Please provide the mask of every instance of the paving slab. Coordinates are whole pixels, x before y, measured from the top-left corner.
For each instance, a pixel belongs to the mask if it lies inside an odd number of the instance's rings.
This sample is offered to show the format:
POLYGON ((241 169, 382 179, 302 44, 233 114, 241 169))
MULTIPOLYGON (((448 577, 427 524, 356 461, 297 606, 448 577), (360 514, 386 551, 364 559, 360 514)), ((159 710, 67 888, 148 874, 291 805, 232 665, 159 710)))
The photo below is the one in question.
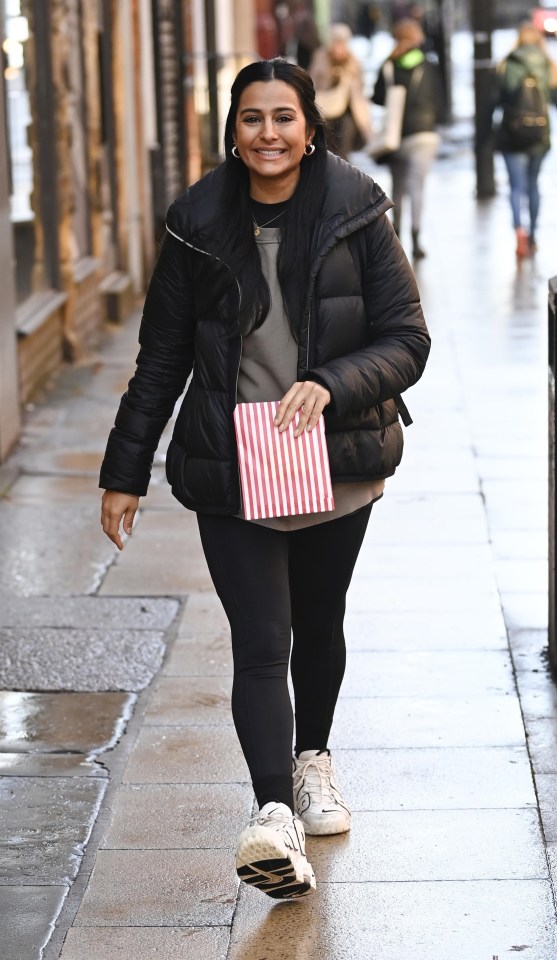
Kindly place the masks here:
POLYGON ((352 811, 418 809, 517 808, 536 805, 536 798, 527 750, 522 747, 439 748, 354 750, 340 749, 334 751, 335 772, 352 811))
POLYGON ((214 676, 232 676, 233 668, 231 641, 229 632, 212 636, 208 634, 195 637, 180 634, 175 641, 162 669, 162 674, 166 676, 180 676, 184 677, 199 676, 209 677, 214 676))
POLYGON ((233 850, 169 850, 157 851, 129 850, 123 851, 99 850, 93 872, 75 921, 75 926, 205 926, 230 924, 235 908, 238 881, 235 874, 233 850))
POLYGON ((229 624, 220 600, 214 591, 206 592, 192 592, 188 595, 178 629, 178 636, 200 637, 206 635, 212 636, 224 633, 228 636, 230 635, 229 624))
POLYGON ((11 659, 4 672, 0 673, 7 686, 17 689, 14 679, 18 676, 21 689, 49 690, 102 691, 118 690, 139 691, 146 687, 160 668, 166 647, 163 633, 151 631, 108 631, 104 630, 47 629, 30 631, 0 631, 0 638, 4 639, 4 648, 11 659))
POLYGON ((113 807, 111 822, 102 844, 104 849, 160 849, 229 848, 249 820, 253 806, 253 792, 250 784, 128 784, 120 788, 113 807))
POLYGON ((0 915, 2 919, 2 960, 42 960, 42 949, 50 938, 55 921, 60 912, 68 891, 68 886, 40 886, 36 885, 0 886, 0 915))
POLYGON ((131 596, 148 593, 153 596, 178 596, 197 591, 214 589, 201 547, 195 514, 182 508, 176 512, 149 510, 143 512, 123 551, 106 575, 100 590, 100 595, 131 596))
POLYGON ((477 460, 478 470, 483 480, 504 480, 509 476, 526 481, 535 480, 539 482, 547 474, 547 459, 540 457, 536 458, 532 456, 527 458, 508 455, 508 445, 504 446, 505 453, 499 457, 491 456, 479 456, 477 460))
POLYGON ((467 612, 473 603, 476 613, 496 614, 500 610, 501 602, 494 583, 486 585, 481 579, 473 580, 460 578, 438 580, 434 578, 428 580, 420 579, 406 581, 402 590, 400 581, 394 578, 383 578, 377 574, 371 579, 360 574, 365 568, 362 563, 359 568, 359 575, 355 576, 348 591, 347 604, 354 612, 364 610, 369 613, 370 608, 379 611, 397 609, 403 609, 406 614, 411 615, 413 611, 428 611, 467 612))
POLYGON ((410 614, 403 609, 384 611, 354 611, 348 606, 344 627, 347 645, 350 650, 389 650, 410 651, 423 650, 427 651, 468 649, 473 650, 508 650, 508 643, 502 612, 487 615, 473 608, 460 613, 431 611, 414 611, 410 614))
POLYGON ((37 505, 42 507, 46 504, 58 503, 85 504, 91 505, 92 501, 98 501, 100 493, 97 480, 93 477, 85 476, 68 476, 32 475, 24 474, 19 476, 17 480, 10 489, 6 497, 8 503, 18 506, 37 505))
MULTIPOLYGON (((29 474, 21 475, 11 487, 6 497, 8 502, 17 505, 40 505, 56 503, 97 503, 99 512, 102 493, 98 485, 98 469, 93 475, 77 476, 73 473, 57 475, 29 474)), ((163 467, 154 468, 147 496, 141 500, 141 509, 166 509, 175 510, 179 508, 177 502, 173 497, 164 475, 163 467)), ((95 454, 94 467, 97 463, 97 455, 95 454)))
POLYGON ((416 541, 398 545, 374 545, 370 527, 356 566, 356 577, 360 576, 363 567, 371 576, 384 578, 391 577, 396 579, 403 597, 406 584, 415 581, 444 580, 444 578, 485 576, 486 588, 490 588, 494 581, 493 559, 489 545, 485 543, 443 546, 427 544, 416 541))
POLYGON ((137 960, 150 957, 156 957, 160 960, 184 960, 189 957, 195 957, 195 960, 226 960, 230 935, 230 927, 189 927, 169 928, 137 927, 133 928, 101 927, 74 927, 69 930, 60 956, 62 960, 91 960, 96 957, 106 960, 137 960))
POLYGON ((78 778, 60 778, 4 777, 0 782, 0 833, 4 839, 0 847, 0 884, 21 885, 25 883, 62 885, 70 883, 75 877, 107 784, 106 779, 78 778))
POLYGON ((557 792, 557 773, 552 774, 536 774, 535 779, 538 802, 541 814, 543 827, 544 836, 547 842, 553 844, 557 843, 557 806, 556 802, 557 792))
POLYGON ((412 697, 418 690, 421 697, 471 696, 486 695, 495 693, 514 694, 516 689, 510 657, 507 653, 496 651, 394 651, 389 653, 349 650, 346 671, 341 690, 341 697, 365 697, 388 696, 412 697))
POLYGON ((25 473, 46 474, 57 474, 63 476, 77 476, 94 480, 98 479, 108 433, 99 426, 94 435, 84 441, 83 434, 83 427, 64 428, 63 426, 58 426, 52 431, 54 444, 51 448, 46 444, 37 447, 24 445, 18 452, 17 459, 20 467, 25 473))
POLYGON ((317 882, 382 882, 438 880, 521 879, 548 878, 546 858, 536 809, 515 809, 453 810, 378 811, 354 813, 350 833, 334 837, 306 838, 306 852, 316 874, 317 882))
POLYGON ((553 878, 557 877, 557 843, 555 842, 548 843, 548 844, 546 849, 550 871, 553 878))
POLYGON ((51 504, 47 510, 40 506, 21 506, 7 503, 0 501, 0 540, 2 547, 0 554, 0 608, 6 598, 15 595, 21 597, 44 595, 92 594, 96 591, 107 568, 114 559, 115 549, 100 529, 98 508, 82 506, 79 511, 70 511, 62 505, 51 504), (85 556, 83 542, 88 543, 85 556))
POLYGON ((405 698, 381 697, 373 699, 342 698, 338 701, 330 744, 332 748, 389 748, 499 746, 521 746, 524 742, 524 729, 517 697, 496 696, 469 698, 405 698))
POLYGON ((16 690, 36 690, 104 691, 111 690, 140 691, 147 686, 161 665, 165 649, 164 634, 150 631, 110 631, 47 628, 31 629, 21 628, 0 629, 0 647, 2 654, 0 665, 0 688, 16 690))
POLYGON ((232 678, 209 677, 191 678, 165 676, 159 679, 145 715, 145 725, 189 725, 218 727, 232 725, 231 704, 232 678))
POLYGON ((136 699, 135 695, 122 693, 31 693, 0 691, 0 753, 27 752, 58 753, 62 750, 92 756, 113 747, 122 735, 136 699))
POLYGON ((499 530, 492 530, 492 539, 495 560, 520 559, 524 561, 535 560, 547 561, 547 530, 541 527, 537 531, 529 529, 499 530))
POLYGON ((85 625, 95 629, 166 630, 172 623, 180 608, 179 603, 174 599, 149 597, 133 598, 86 596, 36 596, 30 597, 2 596, 0 603, 0 627, 28 627, 81 628, 85 625))
POLYGON ((505 561, 500 560, 497 565, 497 583, 500 591, 504 594, 544 593, 547 599, 548 577, 548 564, 542 560, 531 561, 526 565, 518 559, 505 561))
POLYGON ((506 623, 510 629, 520 628, 547 629, 548 625, 548 604, 547 593, 540 591, 536 593, 517 593, 501 592, 501 601, 506 623))
POLYGON ((78 754, 65 754, 47 753, 43 754, 15 753, 6 753, 0 752, 0 777, 87 777, 104 778, 108 777, 108 770, 97 761, 86 759, 78 754))
POLYGON ((226 727, 215 729, 208 727, 167 727, 146 727, 142 729, 127 765, 123 780, 127 783, 240 783, 249 782, 248 770, 234 729, 226 727))
POLYGON ((536 719, 548 718, 557 720, 557 687, 545 663, 540 661, 537 667, 528 667, 523 661, 520 665, 522 669, 517 670, 517 681, 523 713, 525 717, 536 719))
POLYGON ((525 723, 528 740, 528 745, 534 774, 557 774, 557 725, 554 719, 541 719, 525 717, 525 723))
MULTIPOLYGON (((377 506, 377 511, 374 516, 373 525, 368 528, 372 539, 376 541, 381 530, 381 539, 389 543, 388 530, 384 518, 387 504, 391 507, 407 522, 414 524, 418 530, 428 526, 430 521, 436 523, 442 518, 450 525, 456 520, 459 524, 462 519, 472 519, 483 522, 485 532, 485 510, 483 497, 479 495, 457 496, 449 490, 435 496, 410 493, 388 493, 377 506)), ((391 533, 396 542, 402 542, 402 532, 394 529, 391 533)), ((451 423, 458 414, 452 413, 450 418, 451 423)), ((461 414, 465 423, 467 415, 461 414)))
POLYGON ((165 511, 176 513, 184 509, 172 494, 171 489, 164 475, 164 469, 154 470, 147 495, 141 502, 142 509, 145 513, 151 510, 158 511, 165 511))
MULTIPOLYGON (((407 544, 418 540, 427 544, 437 544, 441 547, 445 544, 475 544, 485 542, 487 535, 487 525, 485 513, 481 511, 481 500, 479 495, 471 495, 460 498, 461 502, 471 502, 476 509, 467 513, 462 510, 461 516, 456 516, 441 504, 435 512, 436 501, 443 497, 432 498, 432 503, 412 502, 411 508, 401 508, 400 497, 393 498, 393 502, 389 505, 392 509, 387 509, 387 501, 381 502, 374 507, 367 535, 377 548, 381 543, 394 544, 407 544), (393 508, 399 512, 399 522, 394 529, 390 518, 393 508)), ((384 497, 388 498, 388 490, 384 497)))
POLYGON ((500 529, 532 529, 532 518, 536 517, 539 522, 534 524, 534 529, 542 529, 547 517, 547 478, 535 480, 531 479, 525 485, 523 480, 517 480, 508 477, 497 481, 485 479, 482 483, 482 491, 485 499, 489 520, 490 527, 496 527, 500 529))
POLYGON ((505 957, 523 952, 534 960, 555 960, 557 944, 552 896, 549 881, 490 881, 402 883, 321 883, 315 895, 289 907, 271 908, 256 890, 243 889, 232 929, 232 941, 227 960, 289 960, 293 957, 305 960, 398 960, 408 954, 415 960, 445 960, 505 957))

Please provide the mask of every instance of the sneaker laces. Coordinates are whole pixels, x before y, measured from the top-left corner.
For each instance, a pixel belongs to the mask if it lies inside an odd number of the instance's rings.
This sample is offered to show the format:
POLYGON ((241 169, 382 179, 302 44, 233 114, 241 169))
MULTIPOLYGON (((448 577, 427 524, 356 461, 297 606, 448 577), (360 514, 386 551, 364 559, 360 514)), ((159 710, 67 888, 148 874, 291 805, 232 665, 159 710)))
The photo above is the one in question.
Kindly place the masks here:
POLYGON ((264 826, 268 824, 281 825, 292 824, 295 816, 291 811, 288 815, 282 810, 277 807, 269 811, 266 815, 262 815, 260 810, 250 818, 249 825, 259 825, 264 826))
POLYGON ((332 772, 331 755, 325 754, 321 756, 316 755, 302 762, 302 766, 297 766, 295 773, 295 790, 302 779, 312 799, 318 802, 324 801, 338 803, 331 784, 332 772))

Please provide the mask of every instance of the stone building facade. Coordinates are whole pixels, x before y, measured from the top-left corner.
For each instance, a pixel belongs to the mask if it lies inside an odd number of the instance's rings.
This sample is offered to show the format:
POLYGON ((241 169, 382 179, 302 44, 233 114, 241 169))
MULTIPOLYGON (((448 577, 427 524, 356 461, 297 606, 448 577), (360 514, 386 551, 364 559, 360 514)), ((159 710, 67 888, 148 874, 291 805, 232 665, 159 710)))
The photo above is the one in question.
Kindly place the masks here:
POLYGON ((229 83, 238 67, 259 55, 257 21, 261 6, 273 7, 273 0, 0 0, 3 64, 0 85, 0 463, 14 446, 20 431, 21 409, 63 362, 80 362, 93 355, 106 321, 121 321, 144 290, 157 253, 157 236, 171 200, 218 158, 219 145, 210 145, 207 131, 212 128, 221 140, 229 83), (216 98, 208 96, 211 76, 216 84, 216 98))

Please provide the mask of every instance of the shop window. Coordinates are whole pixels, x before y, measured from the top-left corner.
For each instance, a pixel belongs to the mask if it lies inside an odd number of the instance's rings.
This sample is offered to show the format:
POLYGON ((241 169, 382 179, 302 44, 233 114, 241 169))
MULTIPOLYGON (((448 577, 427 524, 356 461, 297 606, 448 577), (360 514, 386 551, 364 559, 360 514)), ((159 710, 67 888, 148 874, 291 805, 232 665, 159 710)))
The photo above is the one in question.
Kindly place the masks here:
POLYGON ((36 236, 35 215, 32 205, 34 178, 33 152, 29 140, 29 131, 31 123, 31 103, 26 65, 26 47, 29 36, 29 23, 21 8, 21 0, 3 0, 4 37, 2 45, 5 85, 7 137, 9 150, 10 214, 13 227, 16 264, 16 286, 18 302, 23 300, 43 284, 34 269, 36 236))

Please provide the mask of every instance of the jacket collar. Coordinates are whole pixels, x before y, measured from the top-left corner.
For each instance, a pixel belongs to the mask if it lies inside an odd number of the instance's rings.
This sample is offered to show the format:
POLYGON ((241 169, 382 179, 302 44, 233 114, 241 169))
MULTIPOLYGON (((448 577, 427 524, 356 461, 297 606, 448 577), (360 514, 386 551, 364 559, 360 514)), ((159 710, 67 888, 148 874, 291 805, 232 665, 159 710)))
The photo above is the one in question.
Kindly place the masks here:
POLYGON ((373 179, 337 156, 328 153, 327 178, 320 228, 316 246, 317 252, 311 272, 311 280, 315 276, 324 257, 337 242, 376 220, 394 205, 381 188, 373 179))
MULTIPOLYGON (((376 219, 393 205, 373 179, 330 152, 327 156, 327 176, 317 245, 316 270, 320 261, 335 243, 376 219)), ((167 224, 170 231, 184 241, 218 257, 220 244, 218 234, 210 227, 217 219, 224 180, 224 163, 201 178, 177 199, 170 209, 167 224)))

